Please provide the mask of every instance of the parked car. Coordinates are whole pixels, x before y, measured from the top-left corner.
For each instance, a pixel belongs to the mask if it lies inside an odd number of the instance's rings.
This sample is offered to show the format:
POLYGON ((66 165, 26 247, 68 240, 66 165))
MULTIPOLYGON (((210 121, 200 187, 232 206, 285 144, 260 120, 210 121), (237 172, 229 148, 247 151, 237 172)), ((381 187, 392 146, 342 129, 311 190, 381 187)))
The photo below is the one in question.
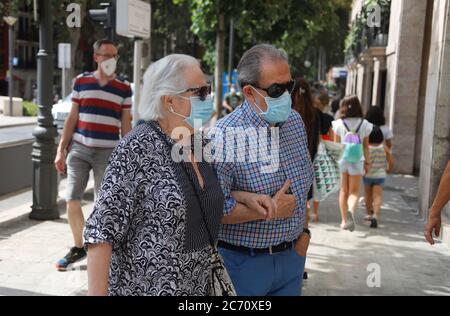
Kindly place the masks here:
POLYGON ((70 94, 60 101, 52 106, 52 114, 54 121, 55 125, 56 124, 59 131, 63 129, 65 121, 67 118, 71 110, 72 104, 71 98, 71 94, 70 94))

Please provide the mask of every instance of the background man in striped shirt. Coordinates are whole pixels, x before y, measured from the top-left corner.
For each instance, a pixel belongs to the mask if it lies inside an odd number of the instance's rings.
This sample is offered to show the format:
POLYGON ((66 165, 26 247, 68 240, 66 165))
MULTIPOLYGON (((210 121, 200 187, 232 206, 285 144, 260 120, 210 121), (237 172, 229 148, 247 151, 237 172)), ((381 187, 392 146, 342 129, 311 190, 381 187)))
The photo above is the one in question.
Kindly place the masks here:
POLYGON ((66 271, 68 266, 84 258, 86 254, 83 248, 83 239, 84 219, 81 206, 81 200, 87 185, 90 171, 94 171, 95 191, 96 195, 110 156, 121 136, 124 137, 131 129, 131 119, 132 91, 129 83, 117 77, 115 73, 118 59, 118 50, 115 44, 108 40, 99 40, 94 45, 94 60, 99 65, 95 72, 80 74, 75 81, 72 96, 72 109, 66 121, 55 161, 56 170, 61 173, 65 172, 66 150, 71 142, 71 147, 67 159, 67 211, 70 225, 74 239, 74 246, 64 258, 58 261, 57 270, 66 271))

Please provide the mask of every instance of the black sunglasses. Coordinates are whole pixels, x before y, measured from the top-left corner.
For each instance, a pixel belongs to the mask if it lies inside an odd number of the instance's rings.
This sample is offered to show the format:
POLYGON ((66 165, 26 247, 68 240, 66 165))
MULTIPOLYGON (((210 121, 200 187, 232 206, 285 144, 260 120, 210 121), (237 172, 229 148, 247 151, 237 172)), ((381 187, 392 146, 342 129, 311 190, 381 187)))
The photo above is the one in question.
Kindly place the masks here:
POLYGON ((200 98, 200 100, 204 101, 211 93, 211 85, 208 85, 204 86, 196 88, 191 88, 184 90, 183 94, 184 93, 189 92, 194 92, 194 96, 196 96, 200 98))
POLYGON ((256 88, 265 91, 268 95, 269 97, 274 98, 278 98, 280 97, 287 91, 291 94, 295 87, 295 82, 294 80, 290 80, 289 82, 282 84, 276 83, 265 89, 257 86, 254 87, 256 88))

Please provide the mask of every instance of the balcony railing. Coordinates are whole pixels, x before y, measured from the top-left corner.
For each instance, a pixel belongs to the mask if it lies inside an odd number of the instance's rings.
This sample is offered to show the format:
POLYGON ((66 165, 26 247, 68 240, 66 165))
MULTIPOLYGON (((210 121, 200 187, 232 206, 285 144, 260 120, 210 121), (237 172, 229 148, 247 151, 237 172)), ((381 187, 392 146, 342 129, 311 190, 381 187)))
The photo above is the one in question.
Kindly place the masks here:
POLYGON ((354 20, 346 40, 346 62, 356 59, 360 54, 372 47, 386 47, 388 44, 388 38, 390 22, 390 10, 391 0, 379 0, 381 11, 381 23, 380 27, 369 27, 368 19, 371 12, 369 12, 369 5, 373 5, 374 1, 367 2, 355 20, 354 20))

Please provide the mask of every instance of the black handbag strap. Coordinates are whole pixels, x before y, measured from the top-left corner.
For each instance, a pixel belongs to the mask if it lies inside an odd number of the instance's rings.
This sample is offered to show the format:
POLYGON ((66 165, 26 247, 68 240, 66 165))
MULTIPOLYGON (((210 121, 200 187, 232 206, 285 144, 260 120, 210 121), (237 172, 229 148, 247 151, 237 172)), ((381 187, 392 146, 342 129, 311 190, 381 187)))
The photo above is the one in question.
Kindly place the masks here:
MULTIPOLYGON (((214 251, 216 251, 216 245, 213 238, 206 219, 206 215, 202 205, 201 203, 201 199, 198 193, 188 172, 184 163, 185 162, 179 162, 182 167, 183 171, 185 174, 190 183, 194 193, 198 201, 199 206, 201 210, 202 216, 203 221, 204 221, 210 242, 210 244, 214 251)), ((173 146, 167 139, 167 136, 163 134, 162 133, 156 126, 154 122, 149 121, 148 124, 158 135, 159 138, 168 146, 169 150, 172 150, 173 146)))

